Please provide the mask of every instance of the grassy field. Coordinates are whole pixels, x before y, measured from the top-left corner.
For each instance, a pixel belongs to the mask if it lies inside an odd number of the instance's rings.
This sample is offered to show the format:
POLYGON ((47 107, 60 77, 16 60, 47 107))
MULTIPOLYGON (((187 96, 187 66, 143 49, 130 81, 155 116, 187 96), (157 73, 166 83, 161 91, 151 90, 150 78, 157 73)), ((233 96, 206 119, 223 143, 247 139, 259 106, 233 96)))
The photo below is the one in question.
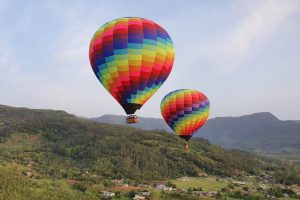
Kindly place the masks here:
POLYGON ((200 177, 198 178, 188 178, 188 180, 172 180, 171 182, 175 184, 178 188, 187 189, 190 187, 195 188, 201 187, 203 191, 218 191, 220 190, 228 185, 228 181, 223 179, 219 179, 221 180, 217 181, 218 180, 214 177, 200 177))

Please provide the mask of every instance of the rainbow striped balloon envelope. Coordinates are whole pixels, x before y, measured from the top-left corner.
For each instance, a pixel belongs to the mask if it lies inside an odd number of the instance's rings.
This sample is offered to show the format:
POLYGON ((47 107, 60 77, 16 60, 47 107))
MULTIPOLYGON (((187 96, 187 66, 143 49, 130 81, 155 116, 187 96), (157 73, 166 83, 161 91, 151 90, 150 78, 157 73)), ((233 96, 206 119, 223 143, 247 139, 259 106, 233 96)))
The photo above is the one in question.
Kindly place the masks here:
POLYGON ((202 93, 198 91, 189 89, 180 89, 169 93, 165 96, 161 102, 161 113, 163 117, 167 124, 171 127, 174 132, 187 141, 188 141, 197 130, 203 126, 207 119, 209 115, 210 109, 210 103, 207 97, 202 93))
POLYGON ((149 20, 141 18, 129 17, 117 19, 107 23, 99 28, 91 39, 89 51, 89 56, 91 65, 96 76, 109 93, 115 98, 128 114, 133 114, 136 110, 141 108, 144 103, 156 92, 165 81, 169 75, 172 69, 174 60, 174 50, 173 43, 168 33, 161 27, 157 24, 149 20))

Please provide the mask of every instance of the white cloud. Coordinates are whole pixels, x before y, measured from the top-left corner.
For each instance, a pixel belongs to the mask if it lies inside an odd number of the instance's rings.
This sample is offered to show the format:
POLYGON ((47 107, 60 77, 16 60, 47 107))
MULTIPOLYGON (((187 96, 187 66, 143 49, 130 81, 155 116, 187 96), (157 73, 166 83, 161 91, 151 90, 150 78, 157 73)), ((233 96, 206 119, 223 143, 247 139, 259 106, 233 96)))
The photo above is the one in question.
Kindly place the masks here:
POLYGON ((254 56, 261 46, 273 38, 276 33, 281 31, 281 26, 284 24, 300 11, 300 1, 296 0, 264 0, 262 1, 237 1, 234 6, 227 10, 216 9, 202 15, 196 14, 193 10, 184 15, 177 16, 166 24, 171 25, 171 33, 175 34, 175 41, 176 55, 176 62, 177 66, 187 66, 191 69, 195 70, 200 68, 206 72, 211 71, 211 73, 224 75, 238 68, 254 56))
POLYGON ((261 1, 259 5, 255 8, 247 15, 242 18, 236 25, 233 29, 226 34, 220 46, 215 47, 220 50, 219 52, 220 62, 224 64, 225 62, 225 66, 231 68, 239 65, 240 64, 252 55, 256 48, 258 48, 260 43, 262 42, 278 30, 280 30, 280 25, 286 21, 289 17, 299 11, 300 5, 300 1, 294 0, 285 1, 283 0, 268 0, 264 1, 261 1))

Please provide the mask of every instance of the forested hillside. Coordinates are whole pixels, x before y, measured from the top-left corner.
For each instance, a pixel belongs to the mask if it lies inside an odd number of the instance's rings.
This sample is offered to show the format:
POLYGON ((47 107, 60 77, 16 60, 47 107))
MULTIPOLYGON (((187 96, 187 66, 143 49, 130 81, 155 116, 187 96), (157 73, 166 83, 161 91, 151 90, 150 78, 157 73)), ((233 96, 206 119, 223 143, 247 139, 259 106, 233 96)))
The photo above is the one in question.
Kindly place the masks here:
POLYGON ((61 175, 60 168, 63 172, 63 176, 72 177, 79 173, 88 170, 105 177, 139 179, 159 179, 174 178, 186 175, 195 176, 200 172, 204 171, 208 173, 230 176, 236 169, 245 171, 249 173, 256 173, 264 167, 266 167, 270 164, 263 161, 257 162, 258 158, 253 155, 235 151, 224 150, 216 146, 212 145, 207 141, 202 139, 196 139, 191 141, 190 150, 186 152, 183 148, 184 141, 170 133, 148 131, 122 126, 101 124, 78 118, 62 111, 34 110, 1 106, 0 118, 1 116, 0 139, 1 156, 7 160, 17 160, 24 163, 29 163, 33 162, 33 166, 44 173, 61 175), (64 170, 68 165, 68 171, 64 170))
POLYGON ((187 152, 183 147, 184 141, 175 135, 165 132, 148 131, 124 126, 103 124, 79 118, 62 111, 40 110, 32 110, 24 108, 16 108, 5 106, 0 106, 0 163, 4 165, 14 163, 26 167, 32 175, 40 178, 51 177, 69 179, 77 181, 88 180, 95 183, 101 181, 121 178, 135 182, 144 182, 156 180, 167 180, 185 176, 197 176, 204 173, 221 177, 234 177, 243 174, 258 175, 265 171, 272 171, 274 181, 282 182, 286 184, 299 183, 299 169, 293 165, 286 165, 279 162, 269 160, 244 152, 233 150, 225 150, 201 138, 191 139, 190 148, 187 152))

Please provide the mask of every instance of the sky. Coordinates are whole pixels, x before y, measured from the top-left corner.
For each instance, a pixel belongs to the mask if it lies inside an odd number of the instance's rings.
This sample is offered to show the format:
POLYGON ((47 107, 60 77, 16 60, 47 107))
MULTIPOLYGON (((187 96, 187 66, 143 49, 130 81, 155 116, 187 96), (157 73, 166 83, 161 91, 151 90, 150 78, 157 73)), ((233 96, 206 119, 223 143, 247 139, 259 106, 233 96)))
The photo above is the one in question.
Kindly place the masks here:
POLYGON ((97 80, 90 66, 88 55, 89 42, 94 33, 101 25, 116 18, 132 16, 146 18, 156 22, 164 28, 172 38, 175 48, 175 62, 169 78, 157 92, 136 114, 147 117, 161 117, 159 104, 163 97, 173 90, 185 88, 195 89, 205 93, 211 103, 211 118, 221 116, 239 116, 259 112, 271 112, 281 120, 300 120, 300 0, 250 0, 206 1, 202 0, 178 1, 168 0, 164 1, 154 0, 150 1, 132 0, 88 1, 46 1, 30 0, 26 1, 0 0, 0 104, 22 107, 63 110, 83 117, 94 117, 106 114, 125 114, 122 108, 97 80))

